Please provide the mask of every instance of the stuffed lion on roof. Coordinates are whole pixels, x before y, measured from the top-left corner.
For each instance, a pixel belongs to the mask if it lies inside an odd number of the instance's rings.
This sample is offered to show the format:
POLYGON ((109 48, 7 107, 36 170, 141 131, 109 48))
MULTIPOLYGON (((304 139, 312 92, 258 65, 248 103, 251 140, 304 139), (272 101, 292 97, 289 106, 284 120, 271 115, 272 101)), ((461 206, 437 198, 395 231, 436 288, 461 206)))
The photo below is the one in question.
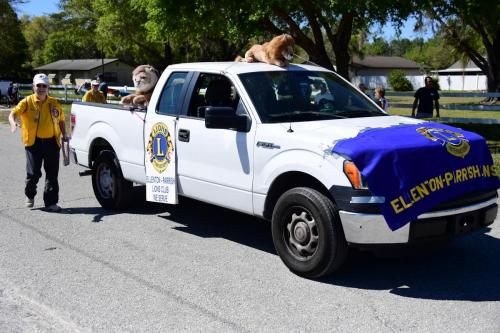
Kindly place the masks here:
POLYGON ((256 62, 262 62, 283 67, 287 66, 293 58, 294 54, 293 48, 295 44, 295 42, 292 36, 288 34, 283 34, 273 38, 272 40, 261 45, 257 44, 253 45, 245 54, 245 58, 238 57, 235 61, 245 61, 249 63, 256 62))

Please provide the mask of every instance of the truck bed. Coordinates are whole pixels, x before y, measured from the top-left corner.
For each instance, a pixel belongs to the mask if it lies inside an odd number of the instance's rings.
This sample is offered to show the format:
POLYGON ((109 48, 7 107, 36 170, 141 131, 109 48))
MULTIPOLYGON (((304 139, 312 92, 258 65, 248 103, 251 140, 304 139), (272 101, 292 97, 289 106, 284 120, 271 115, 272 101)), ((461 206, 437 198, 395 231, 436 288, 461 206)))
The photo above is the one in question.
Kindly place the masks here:
POLYGON ((72 106, 71 112, 75 125, 73 129, 72 138, 70 143, 71 147, 75 151, 78 164, 86 167, 90 167, 89 158, 93 151, 86 151, 94 145, 88 142, 92 137, 97 138, 92 142, 102 145, 108 144, 115 149, 123 174, 125 178, 138 183, 145 183, 144 160, 144 127, 145 109, 138 109, 130 110, 121 105, 104 104, 81 102, 75 102, 72 106))

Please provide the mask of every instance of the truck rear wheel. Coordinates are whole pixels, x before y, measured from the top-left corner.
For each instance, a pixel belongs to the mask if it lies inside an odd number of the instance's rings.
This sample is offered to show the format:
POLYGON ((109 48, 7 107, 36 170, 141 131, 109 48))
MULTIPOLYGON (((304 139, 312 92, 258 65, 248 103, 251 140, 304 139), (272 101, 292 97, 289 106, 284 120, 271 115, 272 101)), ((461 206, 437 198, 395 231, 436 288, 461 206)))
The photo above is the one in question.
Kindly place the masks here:
POLYGON ((124 178, 116 156, 112 151, 107 150, 100 152, 93 164, 92 171, 92 183, 95 196, 103 208, 112 209, 117 209, 124 208, 127 204, 131 195, 132 183, 124 178))
POLYGON ((279 199, 274 210, 272 220, 272 233, 275 249, 286 266, 293 272, 298 275, 309 278, 318 278, 331 273, 340 267, 346 259, 348 248, 336 208, 331 200, 316 190, 304 187, 299 187, 287 191, 279 199))

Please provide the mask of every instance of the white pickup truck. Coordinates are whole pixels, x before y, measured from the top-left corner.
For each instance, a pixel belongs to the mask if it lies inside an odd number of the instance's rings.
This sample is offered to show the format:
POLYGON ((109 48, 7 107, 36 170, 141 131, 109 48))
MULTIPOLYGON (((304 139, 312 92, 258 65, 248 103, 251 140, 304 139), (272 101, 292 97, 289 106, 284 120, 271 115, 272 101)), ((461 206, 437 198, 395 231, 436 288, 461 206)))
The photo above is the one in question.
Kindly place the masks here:
POLYGON ((497 214, 497 190, 484 191, 445 202, 394 231, 389 228, 378 206, 385 199, 371 193, 355 165, 346 157, 331 150, 337 140, 354 137, 367 128, 385 128, 402 124, 419 124, 420 120, 386 114, 371 100, 337 74, 320 67, 305 65, 291 65, 285 68, 259 63, 220 62, 176 64, 168 67, 161 76, 146 110, 89 103, 74 103, 71 112, 72 137, 70 143, 72 161, 90 170, 95 196, 103 207, 113 209, 125 208, 133 184, 149 184, 148 200, 176 203, 177 194, 249 214, 271 221, 273 240, 277 253, 290 270, 301 276, 315 278, 331 273, 340 267, 345 260, 349 247, 414 243, 431 239, 447 238, 491 225, 497 214), (165 169, 170 170, 169 177, 161 177, 165 169))

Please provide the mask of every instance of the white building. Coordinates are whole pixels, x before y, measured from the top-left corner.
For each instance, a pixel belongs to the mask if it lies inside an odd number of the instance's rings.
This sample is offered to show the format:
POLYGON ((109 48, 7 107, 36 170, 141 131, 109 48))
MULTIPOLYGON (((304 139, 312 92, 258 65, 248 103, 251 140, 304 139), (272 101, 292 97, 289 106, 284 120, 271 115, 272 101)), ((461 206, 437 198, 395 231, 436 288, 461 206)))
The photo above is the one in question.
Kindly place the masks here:
POLYGON ((425 72, 423 66, 413 61, 397 56, 366 56, 363 58, 354 57, 350 65, 350 74, 351 80, 356 86, 362 82, 371 89, 381 86, 385 88, 390 88, 390 84, 388 82, 388 77, 391 71, 398 69, 404 71, 408 80, 412 83, 414 89, 417 89, 423 85, 423 80, 425 72))
POLYGON ((80 84, 86 79, 94 79, 98 73, 104 73, 106 81, 110 84, 115 85, 133 85, 132 78, 132 72, 134 68, 116 58, 104 59, 64 59, 35 68, 36 71, 47 74, 52 84, 80 84))
POLYGON ((470 60, 465 66, 460 60, 446 69, 434 71, 439 77, 439 82, 441 90, 475 91, 483 91, 487 90, 487 78, 479 68, 470 60))

